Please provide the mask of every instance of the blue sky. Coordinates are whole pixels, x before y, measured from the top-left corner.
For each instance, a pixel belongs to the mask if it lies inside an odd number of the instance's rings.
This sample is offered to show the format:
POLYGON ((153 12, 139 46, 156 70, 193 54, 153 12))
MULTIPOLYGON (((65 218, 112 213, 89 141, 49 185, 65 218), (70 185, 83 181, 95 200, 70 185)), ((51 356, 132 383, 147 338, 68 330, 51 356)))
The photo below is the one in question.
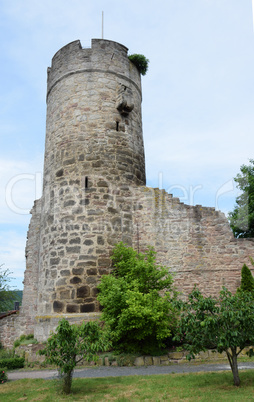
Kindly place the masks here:
POLYGON ((14 273, 12 284, 21 289, 25 266, 24 254, 27 230, 30 218, 29 212, 35 198, 40 196, 44 151, 46 101, 46 72, 53 56, 63 45, 80 38, 83 47, 90 46, 91 38, 101 38, 101 15, 104 10, 104 38, 122 43, 129 48, 129 53, 142 53, 150 60, 149 71, 142 79, 143 95, 143 129, 146 157, 147 181, 148 186, 164 188, 188 204, 215 207, 226 213, 232 209, 238 192, 233 181, 242 164, 247 164, 250 158, 254 158, 254 38, 251 0, 180 0, 132 1, 127 2, 87 0, 0 0, 0 71, 0 145, 0 262, 14 273))

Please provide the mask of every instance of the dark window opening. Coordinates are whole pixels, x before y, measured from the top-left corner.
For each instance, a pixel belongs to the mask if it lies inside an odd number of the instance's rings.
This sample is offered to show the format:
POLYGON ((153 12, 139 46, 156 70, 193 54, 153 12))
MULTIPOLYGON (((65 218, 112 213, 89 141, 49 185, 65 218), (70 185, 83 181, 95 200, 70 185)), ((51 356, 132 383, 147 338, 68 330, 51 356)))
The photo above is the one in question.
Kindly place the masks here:
POLYGON ((89 188, 88 187, 88 178, 86 175, 85 180, 85 189, 89 188))
POLYGON ((119 123, 120 122, 116 121, 116 131, 119 131, 119 123))

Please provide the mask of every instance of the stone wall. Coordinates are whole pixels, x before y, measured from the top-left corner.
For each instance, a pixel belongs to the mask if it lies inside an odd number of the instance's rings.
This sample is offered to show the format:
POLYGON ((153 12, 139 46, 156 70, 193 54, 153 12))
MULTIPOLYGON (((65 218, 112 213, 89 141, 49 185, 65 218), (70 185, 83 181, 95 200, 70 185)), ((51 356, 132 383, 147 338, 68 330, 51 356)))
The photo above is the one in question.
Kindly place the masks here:
POLYGON ((15 313, 15 314, 10 315, 1 319, 0 320, 0 338, 1 344, 6 348, 10 348, 10 350, 13 346, 14 341, 16 340, 18 336, 16 335, 20 333, 20 327, 21 321, 20 323, 19 315, 15 313))
POLYGON ((217 296, 223 285, 233 292, 240 285, 242 264, 245 263, 252 268, 249 257, 254 255, 254 239, 235 239, 224 214, 212 208, 207 208, 200 205, 194 206, 185 205, 171 195, 162 190, 144 187, 136 188, 136 208, 133 219, 134 223, 133 244, 136 249, 143 251, 149 244, 153 246, 157 253, 157 259, 159 263, 168 267, 173 274, 176 286, 185 296, 192 290, 195 284, 207 295, 217 296))

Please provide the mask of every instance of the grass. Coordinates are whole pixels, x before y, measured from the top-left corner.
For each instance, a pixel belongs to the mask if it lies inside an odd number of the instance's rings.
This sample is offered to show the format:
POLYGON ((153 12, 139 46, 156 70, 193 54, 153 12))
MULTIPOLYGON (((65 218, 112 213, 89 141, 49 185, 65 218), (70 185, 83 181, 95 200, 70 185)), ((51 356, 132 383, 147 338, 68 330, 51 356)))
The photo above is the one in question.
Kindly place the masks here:
POLYGON ((194 401, 249 401, 254 400, 254 370, 250 370, 240 373, 242 385, 238 388, 232 385, 232 372, 208 373, 182 374, 174 374, 147 376, 111 377, 105 378, 85 379, 77 378, 73 380, 72 390, 72 394, 68 396, 61 395, 59 387, 59 382, 55 380, 37 380, 27 379, 9 382, 0 386, 0 400, 5 402, 22 401, 45 401, 49 402, 68 401, 136 401, 194 401))

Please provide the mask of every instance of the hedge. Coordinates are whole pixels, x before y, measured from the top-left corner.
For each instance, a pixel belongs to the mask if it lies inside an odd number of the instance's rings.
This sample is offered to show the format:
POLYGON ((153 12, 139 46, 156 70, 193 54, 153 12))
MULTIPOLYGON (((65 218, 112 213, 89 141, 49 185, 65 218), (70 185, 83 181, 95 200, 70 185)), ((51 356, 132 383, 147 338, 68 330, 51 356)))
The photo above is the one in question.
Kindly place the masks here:
POLYGON ((14 369, 23 368, 24 366, 25 359, 22 357, 17 357, 13 358, 10 358, 0 359, 0 367, 4 367, 10 370, 10 369, 14 369))

